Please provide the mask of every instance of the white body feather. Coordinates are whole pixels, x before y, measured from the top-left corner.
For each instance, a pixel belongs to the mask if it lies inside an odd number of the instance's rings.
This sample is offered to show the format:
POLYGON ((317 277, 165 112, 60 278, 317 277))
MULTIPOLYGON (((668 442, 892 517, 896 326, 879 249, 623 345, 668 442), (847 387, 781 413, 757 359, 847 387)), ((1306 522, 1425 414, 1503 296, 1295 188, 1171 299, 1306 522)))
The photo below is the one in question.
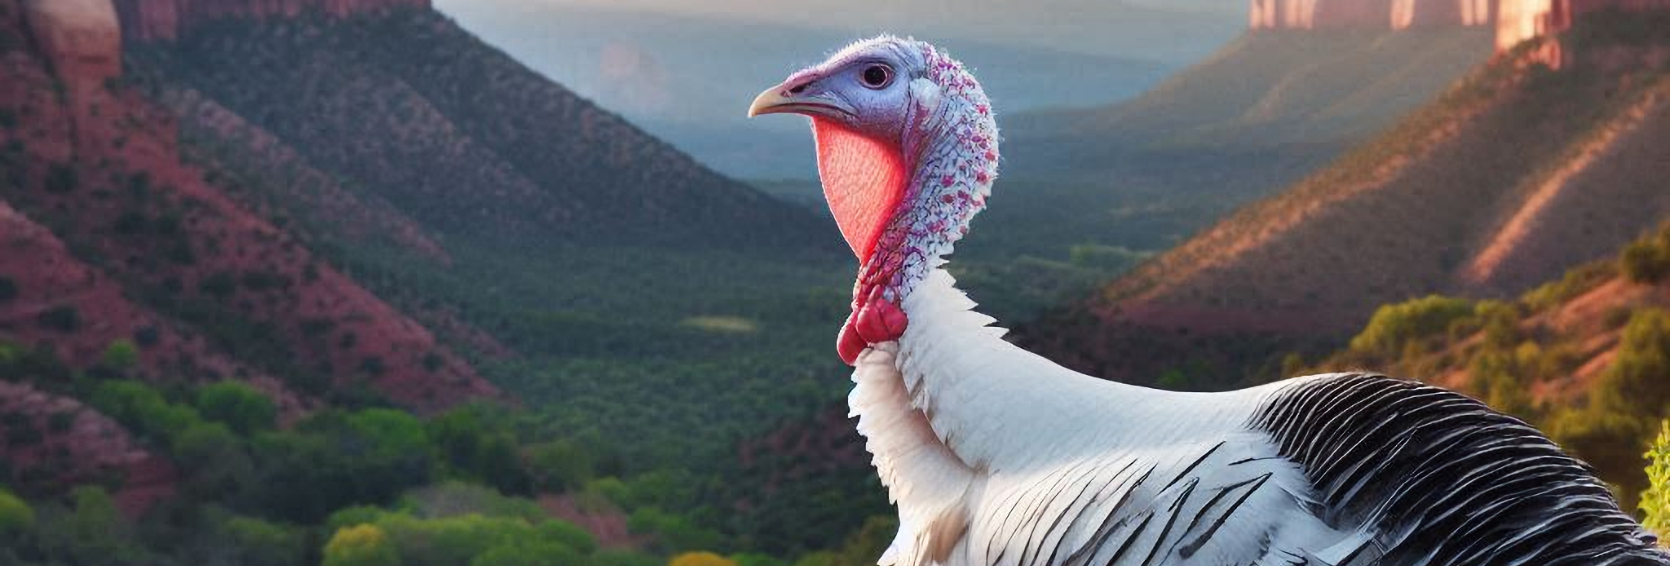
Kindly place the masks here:
POLYGON ((1295 557, 1324 554, 1343 542, 1354 551, 1364 538, 1329 529, 1309 511, 1310 486, 1294 464, 1278 456, 1268 437, 1245 428, 1260 400, 1287 383, 1223 394, 1171 393, 1119 384, 1078 374, 1005 342, 990 318, 971 311, 973 305, 943 270, 935 269, 905 301, 912 322, 899 342, 877 345, 859 358, 849 403, 881 478, 900 510, 900 533, 880 564, 903 566, 949 565, 1038 566, 1105 564, 1118 552, 1117 564, 1243 564, 1253 549, 1271 549, 1257 564, 1290 564, 1295 557), (1146 528, 1121 552, 1123 538, 1111 525, 1133 529, 1144 520, 1170 528, 1146 528), (1217 524, 1213 519, 1234 503, 1238 520, 1217 524))

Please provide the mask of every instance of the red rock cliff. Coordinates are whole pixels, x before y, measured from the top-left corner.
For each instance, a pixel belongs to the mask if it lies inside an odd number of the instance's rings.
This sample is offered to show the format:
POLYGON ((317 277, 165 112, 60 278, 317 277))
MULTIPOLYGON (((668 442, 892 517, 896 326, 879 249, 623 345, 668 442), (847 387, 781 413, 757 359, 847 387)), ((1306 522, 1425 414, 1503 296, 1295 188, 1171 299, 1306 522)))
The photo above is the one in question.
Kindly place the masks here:
POLYGON ((431 0, 114 0, 121 17, 122 30, 129 41, 173 40, 184 30, 204 22, 228 18, 251 18, 292 17, 311 12, 340 17, 364 13, 373 13, 397 7, 431 7, 431 0))
POLYGON ((54 72, 73 88, 101 84, 103 80, 120 75, 121 68, 120 37, 116 14, 109 0, 31 0, 23 3, 29 31, 52 67, 54 72))
POLYGON ((1499 0, 1252 0, 1250 10, 1250 24, 1253 29, 1320 29, 1335 28, 1398 29, 1427 26, 1483 26, 1491 21, 1493 4, 1499 0))
POLYGON ((1670 0, 1250 0, 1249 25, 1252 30, 1291 29, 1325 29, 1346 28, 1396 30, 1425 27, 1464 26, 1495 27, 1497 51, 1505 51, 1528 39, 1564 30, 1570 26, 1574 17, 1587 13, 1609 9, 1644 11, 1670 9, 1670 0))

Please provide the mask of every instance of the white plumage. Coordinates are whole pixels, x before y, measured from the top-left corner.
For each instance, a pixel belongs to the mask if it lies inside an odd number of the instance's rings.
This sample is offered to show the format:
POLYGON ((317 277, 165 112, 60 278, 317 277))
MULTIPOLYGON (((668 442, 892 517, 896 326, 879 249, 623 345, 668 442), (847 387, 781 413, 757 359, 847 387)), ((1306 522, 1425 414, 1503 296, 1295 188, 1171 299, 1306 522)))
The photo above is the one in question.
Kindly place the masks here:
POLYGON ((1669 558, 1589 471, 1530 426, 1465 397, 1417 383, 1364 374, 1319 375, 1228 393, 1176 393, 1114 383, 1073 372, 1007 343, 940 267, 990 194, 997 171, 997 127, 980 84, 958 63, 926 43, 884 36, 849 47, 758 96, 749 114, 792 112, 813 116, 826 195, 862 266, 838 351, 856 367, 848 405, 900 516, 900 532, 880 561, 885 566, 1070 566, 1151 565, 1364 566, 1670 566, 1669 558))
MULTIPOLYGON (((934 269, 904 303, 912 324, 898 341, 876 345, 860 356, 849 404, 879 475, 900 512, 900 533, 879 563, 883 565, 1095 566, 1137 564, 1198 565, 1542 564, 1559 552, 1579 553, 1585 564, 1670 564, 1617 508, 1592 510, 1583 525, 1592 532, 1547 533, 1547 524, 1573 515, 1552 513, 1517 528, 1522 540, 1543 539, 1553 553, 1537 553, 1538 547, 1484 554, 1468 562, 1444 562, 1438 545, 1429 552, 1409 552, 1408 542, 1423 540, 1421 520, 1383 508, 1346 520, 1300 462, 1268 432, 1257 428, 1260 414, 1296 401, 1300 391, 1344 388, 1365 378, 1344 374, 1319 375, 1228 393, 1174 393, 1108 382, 1073 372, 1006 342, 943 270, 934 269)), ((1555 489, 1579 489, 1569 501, 1590 503, 1606 494, 1585 471, 1520 424, 1501 438, 1528 443, 1527 467, 1555 458, 1536 479, 1555 489)), ((1410 479, 1436 463, 1400 459, 1397 443, 1370 451, 1389 458, 1353 464, 1387 470, 1386 479, 1410 479)), ((1323 412, 1306 442, 1356 443, 1362 438, 1324 438, 1358 413, 1342 403, 1308 410, 1323 412)), ((1367 378, 1411 387, 1381 394, 1454 401, 1460 396, 1385 378, 1367 378)), ((1474 481, 1510 480, 1509 475, 1489 476, 1488 467, 1461 470, 1446 484, 1463 491, 1474 481)), ((1463 432, 1468 418, 1498 416, 1474 403, 1449 416, 1463 432)), ((1490 493, 1459 499, 1474 506, 1463 514, 1490 509, 1490 493)), ((1381 427, 1404 427, 1393 413, 1381 427)))
POLYGON ((1278 385, 1224 395, 1172 394, 1107 382, 1072 372, 1005 342, 943 270, 935 270, 905 301, 913 323, 900 342, 879 345, 861 356, 849 404, 884 484, 900 508, 901 532, 880 564, 989 564, 995 566, 1043 564, 1108 564, 1118 545, 1093 543, 1132 538, 1118 564, 1137 564, 1162 547, 1183 547, 1193 540, 1205 541, 1185 560, 1166 564, 1225 564, 1259 543, 1257 536, 1276 531, 1277 564, 1290 563, 1279 548, 1322 550, 1348 537, 1295 510, 1302 505, 1307 483, 1295 465, 1278 457, 1269 440, 1242 428, 1259 401, 1278 385), (1212 510, 1233 504, 1271 510, 1250 521, 1216 524, 1212 510), (1131 532, 1142 522, 1172 522, 1172 529, 1148 528, 1133 538, 1131 532), (1201 417, 1182 422, 1179 413, 1201 417))

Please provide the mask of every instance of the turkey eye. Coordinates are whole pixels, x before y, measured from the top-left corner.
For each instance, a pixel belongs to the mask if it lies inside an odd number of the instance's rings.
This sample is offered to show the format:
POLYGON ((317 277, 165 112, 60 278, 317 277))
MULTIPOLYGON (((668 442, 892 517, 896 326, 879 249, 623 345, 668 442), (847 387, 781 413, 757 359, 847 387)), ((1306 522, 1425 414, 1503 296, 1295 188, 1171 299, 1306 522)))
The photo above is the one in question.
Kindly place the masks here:
POLYGON ((880 64, 874 64, 864 69, 862 76, 862 81, 865 86, 874 89, 879 89, 885 87, 891 82, 893 75, 893 70, 886 65, 880 64))

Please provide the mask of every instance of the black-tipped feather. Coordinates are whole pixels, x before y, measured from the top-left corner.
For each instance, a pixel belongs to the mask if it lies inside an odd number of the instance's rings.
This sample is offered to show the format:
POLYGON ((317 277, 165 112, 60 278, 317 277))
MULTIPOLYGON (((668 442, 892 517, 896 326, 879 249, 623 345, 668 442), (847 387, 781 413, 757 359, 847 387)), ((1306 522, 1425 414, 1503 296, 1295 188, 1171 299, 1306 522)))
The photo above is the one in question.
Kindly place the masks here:
POLYGON ((1382 533, 1372 542, 1385 550, 1377 566, 1441 566, 1670 565, 1670 555, 1654 546, 1656 539, 1621 511, 1610 493, 1586 465, 1572 458, 1529 425, 1464 396, 1414 382, 1373 375, 1353 374, 1313 380, 1282 391, 1254 416, 1252 426, 1271 435, 1283 455, 1300 464, 1325 507, 1322 516, 1332 527, 1348 530, 1366 526, 1382 533))

